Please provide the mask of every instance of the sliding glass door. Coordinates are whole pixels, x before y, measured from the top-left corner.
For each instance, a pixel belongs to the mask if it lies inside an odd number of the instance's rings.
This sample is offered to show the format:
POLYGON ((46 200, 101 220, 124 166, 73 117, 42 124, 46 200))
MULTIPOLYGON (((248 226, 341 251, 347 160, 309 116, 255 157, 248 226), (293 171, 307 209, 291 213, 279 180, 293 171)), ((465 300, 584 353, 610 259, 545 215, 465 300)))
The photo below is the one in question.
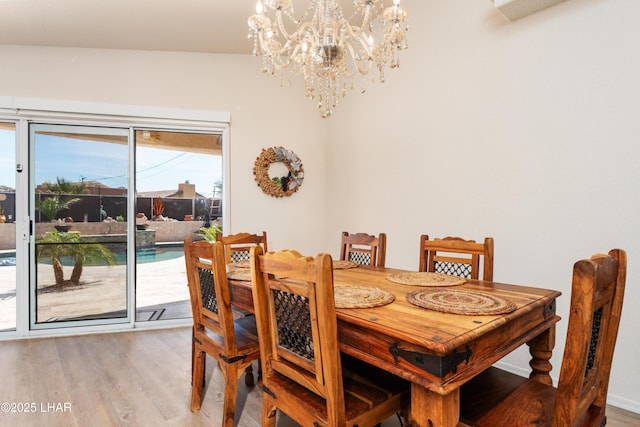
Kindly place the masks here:
POLYGON ((30 327, 36 329, 70 326, 80 326, 129 321, 128 239, 129 129, 125 128, 47 124, 29 124, 29 135, 31 156, 30 179, 30 216, 33 221, 30 255, 31 259, 30 304, 30 327))
POLYGON ((228 229, 228 219, 223 223, 223 212, 228 212, 227 191, 223 191, 224 170, 228 174, 228 159, 223 157, 223 146, 228 147, 229 113, 119 105, 64 102, 37 99, 0 97, 0 286, 0 339, 58 334, 57 329, 64 328, 64 333, 125 330, 161 322, 167 325, 185 325, 190 323, 191 311, 182 244, 186 238, 201 239, 202 228, 214 223, 228 229))
POLYGON ((15 123, 0 123, 0 171, 0 332, 16 330, 16 309, 17 273, 16 264, 17 260, 16 253, 16 165, 16 138, 15 123))
POLYGON ((214 223, 222 226, 222 206, 221 201, 222 179, 222 135, 218 133, 204 133, 169 131, 154 129, 140 129, 135 131, 136 189, 136 320, 140 322, 191 318, 191 308, 186 278, 183 244, 185 238, 198 238, 200 229, 214 223))

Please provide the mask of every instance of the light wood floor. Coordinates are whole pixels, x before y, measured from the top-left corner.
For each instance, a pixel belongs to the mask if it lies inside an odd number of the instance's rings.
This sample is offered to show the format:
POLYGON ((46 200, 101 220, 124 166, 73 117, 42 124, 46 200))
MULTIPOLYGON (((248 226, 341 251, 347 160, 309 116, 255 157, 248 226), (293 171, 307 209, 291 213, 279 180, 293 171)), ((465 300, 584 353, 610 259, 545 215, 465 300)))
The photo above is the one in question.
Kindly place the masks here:
MULTIPOLYGON (((166 330, 146 331, 0 342, 0 426, 80 426, 220 426, 223 395, 222 375, 210 358, 207 365, 207 386, 201 410, 195 413, 190 412, 190 328, 178 328, 166 330), (9 408, 20 412, 6 412, 6 402, 14 404, 9 408)), ((247 389, 242 382, 239 386, 238 413, 236 419, 238 426, 256 427, 260 425, 261 397, 258 388, 247 389)), ((607 427, 640 426, 640 415, 609 406, 607 427)), ((278 427, 291 427, 295 424, 285 417, 279 417, 278 427)), ((382 426, 393 427, 401 425, 397 419, 391 418, 382 426)))

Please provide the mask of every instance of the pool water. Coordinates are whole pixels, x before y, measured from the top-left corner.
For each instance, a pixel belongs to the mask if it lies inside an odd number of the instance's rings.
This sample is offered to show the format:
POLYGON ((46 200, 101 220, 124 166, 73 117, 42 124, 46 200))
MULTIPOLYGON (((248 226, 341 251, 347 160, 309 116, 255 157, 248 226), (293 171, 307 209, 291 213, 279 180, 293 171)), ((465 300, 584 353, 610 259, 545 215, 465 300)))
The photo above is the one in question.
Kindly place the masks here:
POLYGON ((170 260, 182 257, 184 254, 183 246, 170 246, 157 246, 149 248, 137 248, 136 253, 136 261, 138 264, 170 260))
MULTIPOLYGON (((184 255, 183 246, 179 245, 161 245, 148 248, 137 248, 136 253, 136 262, 140 264, 156 262, 170 260, 179 258, 184 255)), ((0 253, 0 267, 5 266, 16 266, 16 260, 15 252, 7 252, 5 253, 0 253)), ((126 264, 126 252, 115 252, 117 266, 126 264)), ((73 260, 69 257, 63 257, 62 262, 64 266, 73 266, 73 260)), ((50 260, 43 259, 39 262, 46 264, 50 264, 50 260)), ((94 264, 88 263, 84 265, 100 265, 101 263, 94 264)))
POLYGON ((16 264, 16 258, 14 253, 9 253, 5 254, 0 254, 0 267, 5 266, 15 266, 16 264))

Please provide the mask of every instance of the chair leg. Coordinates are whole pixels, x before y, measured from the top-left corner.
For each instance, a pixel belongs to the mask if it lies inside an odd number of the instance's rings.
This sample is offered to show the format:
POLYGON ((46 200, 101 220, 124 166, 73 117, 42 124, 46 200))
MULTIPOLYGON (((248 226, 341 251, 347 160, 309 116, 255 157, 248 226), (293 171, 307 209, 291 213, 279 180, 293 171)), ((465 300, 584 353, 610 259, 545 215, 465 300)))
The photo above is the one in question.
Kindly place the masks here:
POLYGON ((191 348, 191 360, 192 362, 191 367, 191 371, 192 377, 193 379, 194 369, 195 347, 195 325, 192 329, 191 348))
POLYGON ((236 365, 227 365, 226 372, 224 372, 225 385, 223 409, 223 427, 234 427, 235 410, 237 397, 237 385, 241 372, 236 365))
POLYGON ((254 380, 253 369, 252 364, 249 364, 245 370, 245 385, 250 387, 254 385, 255 384, 254 380))
POLYGON ((194 356, 192 359, 192 388, 191 411, 196 411, 200 409, 202 400, 205 371, 205 362, 206 354, 202 351, 197 351, 197 348, 194 348, 194 356))
POLYGON ((275 427, 276 423, 276 417, 277 411, 275 407, 271 401, 271 397, 264 393, 263 392, 262 418, 262 422, 261 427, 275 427))

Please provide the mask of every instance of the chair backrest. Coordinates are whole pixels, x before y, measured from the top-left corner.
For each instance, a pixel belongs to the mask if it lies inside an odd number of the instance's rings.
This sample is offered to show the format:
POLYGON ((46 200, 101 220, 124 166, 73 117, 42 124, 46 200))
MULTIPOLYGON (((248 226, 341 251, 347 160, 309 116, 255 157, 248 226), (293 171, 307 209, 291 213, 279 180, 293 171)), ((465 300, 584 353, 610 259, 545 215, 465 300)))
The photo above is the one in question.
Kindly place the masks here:
POLYGON ((626 277, 626 252, 615 248, 606 255, 595 255, 591 258, 576 262, 574 266, 571 299, 571 308, 568 325, 567 336, 558 385, 553 420, 553 426, 574 426, 585 417, 590 418, 603 414, 605 409, 609 378, 622 309, 626 277))
POLYGON ((265 253, 268 251, 267 244, 267 236, 264 230, 261 235, 247 233, 245 232, 224 236, 220 233, 217 234, 216 240, 222 242, 225 248, 225 258, 227 263, 238 262, 248 260, 250 259, 250 248, 256 245, 261 245, 265 253))
POLYGON ((199 328, 207 328, 223 338, 224 346, 228 353, 236 353, 236 343, 234 323, 229 286, 226 274, 226 266, 223 243, 219 242, 211 243, 207 241, 194 242, 190 237, 184 241, 184 248, 187 276, 193 315, 194 327, 199 328))
POLYGON ((478 243, 473 240, 465 240, 459 237, 447 237, 440 239, 429 240, 429 235, 420 235, 420 253, 419 272, 438 272, 471 279, 479 279, 480 259, 483 258, 482 271, 483 271, 482 280, 493 281, 494 240, 490 237, 485 238, 483 243, 478 243))
MULTIPOLYGON (((342 368, 338 340, 334 296, 332 258, 327 254, 319 254, 316 259, 305 257, 294 251, 284 251, 262 255, 261 247, 254 247, 252 251, 251 265, 256 322, 258 330, 263 370, 263 386, 266 392, 279 375, 288 378, 325 399, 330 420, 329 425, 343 425, 346 421, 342 368)), ((282 400, 281 389, 277 398, 282 400)))
POLYGON ((350 234, 347 232, 343 232, 341 238, 341 245, 340 260, 345 260, 355 262, 362 265, 366 265, 384 267, 386 259, 386 233, 381 233, 377 236, 361 233, 350 234))

